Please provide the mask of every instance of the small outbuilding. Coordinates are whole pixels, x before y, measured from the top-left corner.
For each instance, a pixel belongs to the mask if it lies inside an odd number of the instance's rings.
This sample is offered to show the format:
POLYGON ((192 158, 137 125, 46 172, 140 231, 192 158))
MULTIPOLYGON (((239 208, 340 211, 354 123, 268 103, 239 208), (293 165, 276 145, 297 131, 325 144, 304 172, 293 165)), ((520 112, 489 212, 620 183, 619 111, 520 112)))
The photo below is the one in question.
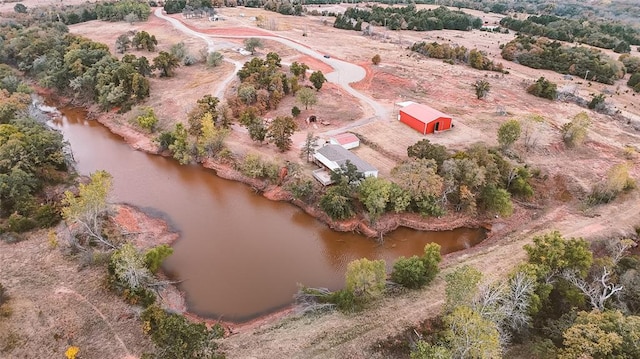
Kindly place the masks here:
POLYGON ((349 133, 342 133, 329 138, 329 143, 332 144, 339 145, 348 150, 349 149, 355 148, 359 146, 360 142, 359 138, 355 134, 349 133))
POLYGON ((398 120, 404 123, 424 135, 441 131, 448 130, 452 127, 452 119, 450 116, 428 106, 412 102, 397 103, 400 107, 398 115, 398 120))

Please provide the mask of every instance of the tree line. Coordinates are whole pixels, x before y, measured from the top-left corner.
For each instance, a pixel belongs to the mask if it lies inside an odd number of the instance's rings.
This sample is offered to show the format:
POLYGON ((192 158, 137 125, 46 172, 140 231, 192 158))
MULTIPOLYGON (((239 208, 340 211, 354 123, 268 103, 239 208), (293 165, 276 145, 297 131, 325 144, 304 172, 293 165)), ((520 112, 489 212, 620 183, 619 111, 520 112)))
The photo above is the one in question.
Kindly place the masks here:
POLYGON ((500 63, 496 64, 485 55, 487 54, 477 49, 468 50, 465 46, 451 45, 446 43, 442 44, 435 42, 430 43, 422 42, 412 44, 411 50, 419 53, 430 58, 443 59, 452 64, 457 62, 467 64, 476 69, 508 73, 503 69, 503 65, 500 63))
POLYGON ((28 110, 31 100, 31 89, 22 82, 14 70, 3 64, 0 67, 0 126, 0 233, 20 233, 36 228, 46 228, 58 223, 61 219, 60 206, 56 198, 48 195, 46 190, 67 178, 67 162, 63 147, 63 139, 61 134, 51 130, 30 116, 28 110))
POLYGON ((151 12, 150 6, 146 1, 134 0, 122 0, 124 1, 111 2, 83 3, 85 4, 71 5, 41 6, 30 9, 29 14, 27 18, 18 18, 17 21, 27 25, 34 22, 58 21, 68 25, 80 23, 98 19, 108 21, 125 21, 130 22, 143 21, 147 20, 151 12))
POLYGON ((480 28, 483 23, 481 19, 467 14, 463 12, 450 10, 445 7, 440 7, 432 10, 428 9, 417 10, 415 4, 411 4, 403 7, 387 7, 373 6, 369 8, 363 8, 351 7, 345 10, 344 14, 338 14, 334 23, 334 27, 343 29, 361 31, 363 22, 375 26, 384 26, 391 30, 395 30, 406 29, 418 31, 449 29, 466 31, 480 28))
POLYGON ((523 34, 535 36, 543 36, 555 40, 582 43, 597 47, 608 49, 612 49, 619 53, 626 53, 630 52, 630 45, 640 45, 640 30, 629 25, 607 21, 592 20, 588 21, 567 19, 551 15, 541 15, 539 16, 529 16, 526 20, 521 20, 510 17, 506 17, 500 20, 500 24, 505 27, 523 34))
POLYGON ((613 84, 615 80, 622 78, 624 74, 623 64, 615 60, 598 50, 581 46, 567 47, 556 41, 552 41, 543 37, 535 37, 520 35, 513 40, 501 46, 502 50, 501 55, 505 60, 516 61, 521 64, 532 68, 553 70, 559 73, 575 75, 586 79, 608 84, 613 84))

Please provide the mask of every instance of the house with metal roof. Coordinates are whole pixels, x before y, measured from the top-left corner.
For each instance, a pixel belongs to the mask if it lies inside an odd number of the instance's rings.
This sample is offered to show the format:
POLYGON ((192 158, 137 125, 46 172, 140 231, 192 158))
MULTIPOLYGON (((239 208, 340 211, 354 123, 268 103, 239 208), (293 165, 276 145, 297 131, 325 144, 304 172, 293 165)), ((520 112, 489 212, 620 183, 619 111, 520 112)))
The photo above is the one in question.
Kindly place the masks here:
POLYGON ((328 144, 317 150, 314 156, 315 161, 325 167, 313 172, 314 177, 324 185, 332 184, 330 177, 331 172, 339 169, 348 161, 355 165, 358 171, 362 173, 366 177, 378 177, 378 170, 373 166, 360 158, 356 155, 340 145, 334 144, 328 144))

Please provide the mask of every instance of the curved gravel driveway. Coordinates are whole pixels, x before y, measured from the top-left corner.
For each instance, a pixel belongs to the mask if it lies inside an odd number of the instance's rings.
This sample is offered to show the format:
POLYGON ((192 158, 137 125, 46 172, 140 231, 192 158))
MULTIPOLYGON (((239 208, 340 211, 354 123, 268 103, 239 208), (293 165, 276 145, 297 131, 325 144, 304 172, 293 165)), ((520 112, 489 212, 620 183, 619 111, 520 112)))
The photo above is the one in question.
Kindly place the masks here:
MULTIPOLYGON (((157 17, 169 22, 177 29, 191 36, 204 40, 207 44, 209 51, 214 51, 227 48, 232 48, 238 46, 232 43, 223 41, 214 41, 213 38, 219 39, 230 38, 259 38, 277 41, 304 54, 321 61, 332 67, 334 71, 324 75, 329 82, 337 84, 350 94, 359 99, 363 105, 371 107, 375 111, 375 116, 371 118, 366 118, 353 122, 342 128, 326 132, 327 135, 344 131, 347 128, 352 128, 377 119, 384 119, 388 118, 388 112, 381 104, 351 87, 350 84, 364 79, 366 75, 365 69, 360 66, 339 59, 325 58, 323 54, 294 41, 277 35, 265 36, 223 36, 206 34, 193 30, 177 19, 167 16, 163 14, 162 8, 157 8, 154 13, 157 17)), ((216 96, 221 97, 226 87, 233 79, 236 75, 237 70, 241 68, 242 64, 238 62, 224 59, 235 65, 236 71, 233 73, 222 82, 216 92, 216 96)))

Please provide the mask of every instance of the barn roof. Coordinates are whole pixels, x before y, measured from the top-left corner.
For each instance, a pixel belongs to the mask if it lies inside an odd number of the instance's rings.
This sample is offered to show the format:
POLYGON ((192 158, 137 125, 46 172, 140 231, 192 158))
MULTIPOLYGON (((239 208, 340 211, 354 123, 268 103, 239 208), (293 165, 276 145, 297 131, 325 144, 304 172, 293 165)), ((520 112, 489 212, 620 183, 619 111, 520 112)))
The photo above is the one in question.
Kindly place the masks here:
POLYGON ((450 116, 428 106, 421 104, 415 103, 400 109, 400 111, 405 113, 417 119, 422 122, 427 123, 431 122, 438 119, 442 117, 447 118, 451 118, 450 116))
POLYGON ((329 160, 341 166, 346 163, 347 159, 349 161, 357 167, 358 171, 363 173, 371 171, 377 171, 377 169, 348 150, 339 145, 329 144, 317 150, 317 153, 320 154, 329 160))
POLYGON ((359 142, 359 138, 355 135, 351 133, 342 133, 331 137, 331 139, 335 140, 338 144, 343 145, 355 142, 359 142))

